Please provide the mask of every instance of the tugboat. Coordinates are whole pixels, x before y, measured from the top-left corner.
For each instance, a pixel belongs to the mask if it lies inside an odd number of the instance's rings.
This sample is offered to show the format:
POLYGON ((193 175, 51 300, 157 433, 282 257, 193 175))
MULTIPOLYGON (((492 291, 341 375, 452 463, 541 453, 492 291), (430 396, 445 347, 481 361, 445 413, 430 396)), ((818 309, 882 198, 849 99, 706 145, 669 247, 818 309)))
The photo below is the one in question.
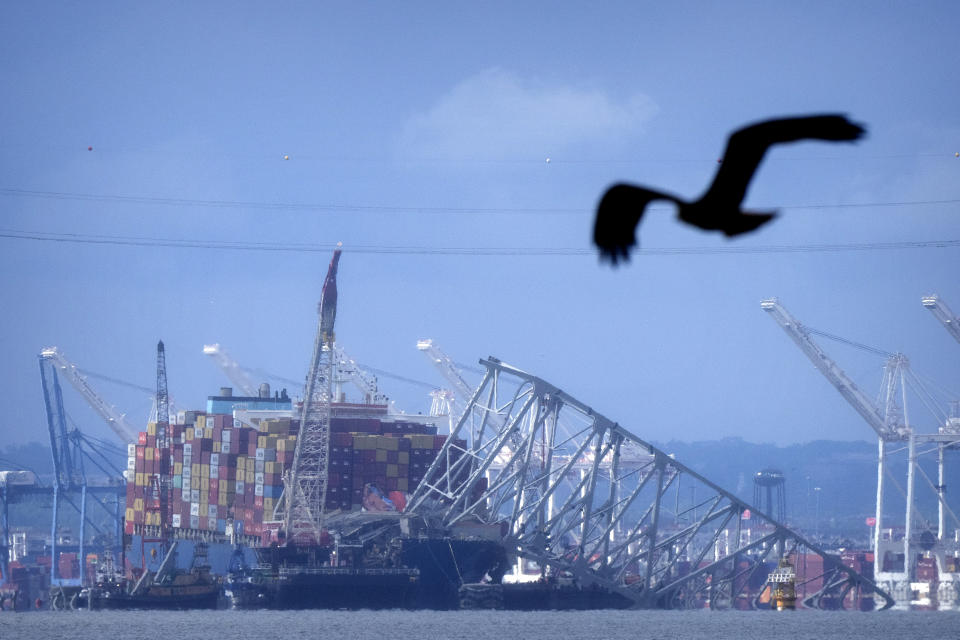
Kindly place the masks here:
POLYGON ((796 571, 785 554, 781 559, 776 569, 769 574, 767 582, 771 585, 772 590, 771 599, 771 608, 780 611, 796 609, 796 592, 795 588, 796 578, 796 571))
POLYGON ((220 596, 220 583, 210 572, 210 567, 206 563, 206 546, 201 544, 196 545, 193 567, 188 571, 176 569, 177 541, 173 541, 157 572, 145 571, 134 584, 112 572, 106 575, 81 595, 90 610, 99 609, 214 609, 218 607, 220 596))

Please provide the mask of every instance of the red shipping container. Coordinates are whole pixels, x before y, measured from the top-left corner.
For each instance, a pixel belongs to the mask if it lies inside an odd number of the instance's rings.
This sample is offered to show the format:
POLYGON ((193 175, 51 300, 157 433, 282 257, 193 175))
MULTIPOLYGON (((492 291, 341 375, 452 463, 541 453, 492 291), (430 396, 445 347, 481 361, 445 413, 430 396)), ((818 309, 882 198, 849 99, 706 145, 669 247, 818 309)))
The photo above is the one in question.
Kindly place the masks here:
POLYGON ((138 445, 146 445, 146 440, 147 436, 146 432, 138 432, 138 445))
POLYGON ((254 509, 262 509, 263 507, 263 497, 261 496, 254 496, 253 503, 254 509))
POLYGON ((219 488, 219 480, 216 478, 211 478, 209 481, 209 489, 212 494, 218 493, 219 488))

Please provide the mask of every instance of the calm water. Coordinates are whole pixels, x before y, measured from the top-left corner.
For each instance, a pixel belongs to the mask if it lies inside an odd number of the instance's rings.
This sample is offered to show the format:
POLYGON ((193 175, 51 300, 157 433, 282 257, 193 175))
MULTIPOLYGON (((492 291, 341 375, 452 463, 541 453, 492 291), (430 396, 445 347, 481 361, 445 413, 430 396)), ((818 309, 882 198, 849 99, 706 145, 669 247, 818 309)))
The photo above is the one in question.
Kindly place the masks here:
POLYGON ((887 638, 902 640, 925 638, 947 639, 960 638, 960 612, 909 612, 893 611, 874 613, 834 612, 715 612, 705 611, 501 612, 487 611, 441 612, 373 611, 351 612, 328 611, 278 612, 187 612, 74 612, 0 613, 0 640, 27 640, 57 638, 76 640, 102 640, 118 638, 125 640, 224 640, 261 639, 265 640, 309 638, 339 640, 439 640, 463 638, 488 640, 557 640, 580 639, 669 640, 673 638, 759 640, 841 638, 848 640, 887 638))

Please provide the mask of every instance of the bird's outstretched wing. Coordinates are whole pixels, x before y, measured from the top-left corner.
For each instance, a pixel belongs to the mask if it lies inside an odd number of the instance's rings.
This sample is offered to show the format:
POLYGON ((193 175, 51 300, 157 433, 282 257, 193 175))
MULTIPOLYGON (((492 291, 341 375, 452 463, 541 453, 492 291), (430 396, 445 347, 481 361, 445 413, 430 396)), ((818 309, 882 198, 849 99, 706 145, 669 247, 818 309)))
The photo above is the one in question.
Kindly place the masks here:
POLYGON ((599 204, 595 220, 593 240, 600 251, 601 259, 608 260, 614 265, 621 261, 629 261, 629 250, 637 244, 636 229, 644 213, 646 207, 652 200, 665 199, 677 202, 674 197, 663 193, 639 187, 623 184, 616 184, 606 191, 599 204))
POLYGON ((865 133, 864 127, 850 121, 842 114, 825 114, 811 116, 775 119, 756 123, 738 130, 730 136, 719 168, 711 185, 703 197, 702 201, 721 202, 738 206, 744 200, 748 186, 767 149, 772 145, 803 140, 846 141, 855 141, 865 133))

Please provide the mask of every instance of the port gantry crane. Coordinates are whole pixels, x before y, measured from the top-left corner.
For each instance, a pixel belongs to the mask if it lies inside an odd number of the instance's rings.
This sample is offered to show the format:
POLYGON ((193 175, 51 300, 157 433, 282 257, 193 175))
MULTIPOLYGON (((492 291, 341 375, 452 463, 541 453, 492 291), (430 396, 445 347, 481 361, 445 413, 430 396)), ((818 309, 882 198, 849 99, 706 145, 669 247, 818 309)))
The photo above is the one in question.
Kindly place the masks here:
POLYGON ((231 382, 242 395, 249 397, 257 396, 257 387, 254 381, 249 377, 244 369, 223 349, 219 343, 212 344, 203 346, 203 353, 211 357, 226 375, 231 382))
POLYGON ((337 296, 336 276, 341 252, 338 244, 328 268, 318 309, 318 324, 310 367, 307 376, 300 422, 301 426, 290 471, 285 478, 283 500, 283 520, 287 544, 320 542, 325 517, 330 445, 330 424, 332 395, 334 326, 336 314, 337 296))
POLYGON ((56 346, 42 349, 40 355, 41 360, 45 360, 55 366, 58 370, 85 399, 88 403, 122 441, 125 444, 136 442, 138 430, 129 423, 123 413, 107 402, 95 391, 76 365, 69 361, 56 346))
MULTIPOLYGON (((333 378, 334 392, 332 397, 336 399, 341 396, 343 382, 350 382, 362 393, 367 404, 385 404, 389 401, 378 389, 377 380, 373 378, 351 357, 338 345, 332 344, 334 372, 333 378)), ((253 371, 240 365, 219 343, 203 346, 203 353, 211 357, 232 383, 244 396, 255 397, 258 393, 257 386, 247 373, 253 371)), ((299 384, 291 380, 267 373, 267 377, 293 384, 299 384)))
POLYGON ((75 367, 55 347, 44 349, 38 357, 46 416, 54 468, 54 480, 50 489, 52 497, 51 552, 51 584, 60 600, 64 602, 64 588, 79 588, 82 578, 63 578, 58 576, 58 551, 63 551, 65 546, 77 551, 80 558, 85 558, 88 528, 112 542, 110 550, 117 556, 122 549, 122 509, 125 493, 121 470, 116 467, 113 460, 123 454, 115 445, 86 436, 77 429, 68 430, 59 373, 65 373, 74 386, 122 439, 126 423, 123 416, 96 394, 75 367), (77 545, 63 545, 60 541, 60 509, 62 501, 72 506, 79 516, 77 545), (89 463, 110 479, 110 484, 89 484, 85 463, 89 463), (86 507, 91 502, 101 509, 113 526, 107 529, 86 507))
MULTIPOLYGON (((881 387, 881 406, 871 400, 827 354, 812 340, 811 333, 837 338, 803 325, 786 310, 775 297, 761 301, 761 306, 803 351, 814 365, 867 422, 878 436, 878 464, 873 546, 877 578, 893 592, 897 600, 906 600, 915 571, 916 552, 920 541, 913 527, 917 519, 915 494, 917 473, 921 475, 936 495, 938 503, 938 539, 941 544, 940 555, 946 538, 946 515, 950 515, 956 525, 960 528, 960 520, 946 502, 945 487, 944 450, 956 448, 960 442, 954 419, 937 415, 942 421, 937 434, 919 434, 910 426, 907 411, 907 386, 917 392, 930 410, 938 414, 933 400, 910 369, 908 359, 903 353, 891 353, 869 348, 873 352, 887 357, 881 387), (903 566, 885 561, 885 553, 897 553, 892 540, 886 542, 883 536, 885 491, 888 457, 894 452, 889 449, 890 444, 905 443, 908 456, 903 545, 903 566), (934 484, 917 463, 917 444, 933 444, 938 452, 938 483, 934 484), (897 405, 898 394, 903 407, 897 405)), ((960 596, 960 574, 948 575, 944 561, 940 561, 941 601, 957 601, 960 596)))
POLYGON ((492 357, 481 361, 486 371, 451 433, 413 492, 402 515, 409 522, 423 521, 432 530, 453 530, 459 523, 479 523, 499 532, 501 544, 512 553, 536 562, 554 577, 571 577, 584 588, 595 586, 621 595, 637 608, 730 608, 742 603, 757 606, 760 593, 750 591, 749 585, 765 575, 764 562, 779 560, 785 554, 814 554, 822 560, 823 571, 812 571, 797 586, 798 594, 810 608, 848 603, 848 593, 874 594, 885 609, 894 601, 870 581, 810 541, 550 383, 492 357), (683 477, 695 489, 699 501, 681 502, 669 495, 683 477), (646 453, 644 464, 624 464, 623 454, 633 448, 646 453), (759 533, 753 538, 743 524, 748 519, 759 533), (495 414, 501 427, 494 427, 489 417, 495 414), (574 472, 586 464, 585 474, 574 472))
POLYGON ((955 339, 960 343, 960 317, 956 316, 942 300, 935 294, 922 297, 922 304, 925 308, 929 309, 955 339))

